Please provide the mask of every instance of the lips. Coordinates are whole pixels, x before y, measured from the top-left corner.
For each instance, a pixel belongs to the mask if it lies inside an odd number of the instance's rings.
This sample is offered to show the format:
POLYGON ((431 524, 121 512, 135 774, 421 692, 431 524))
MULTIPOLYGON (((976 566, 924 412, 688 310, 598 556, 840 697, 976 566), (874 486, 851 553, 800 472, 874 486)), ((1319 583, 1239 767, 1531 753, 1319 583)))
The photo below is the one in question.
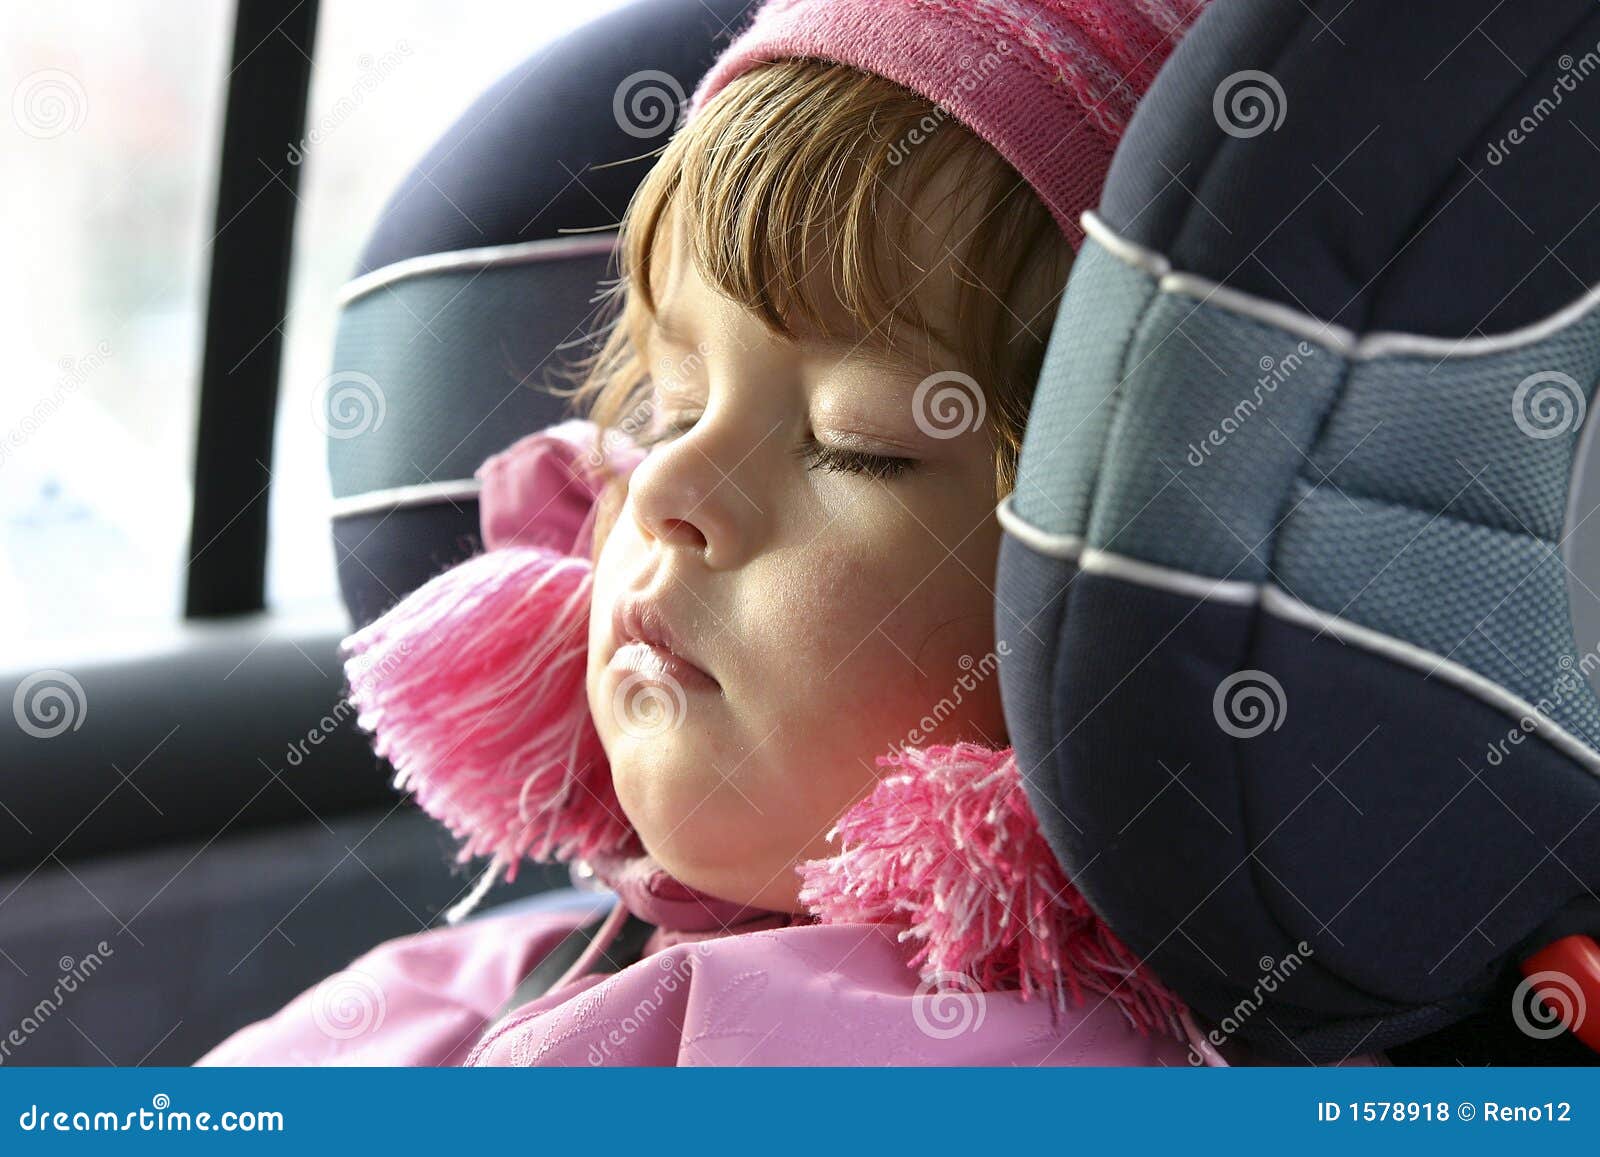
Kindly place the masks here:
POLYGON ((660 604, 645 598, 623 598, 616 604, 613 614, 613 638, 617 648, 612 659, 613 664, 624 666, 648 676, 667 676, 684 686, 721 687, 710 672, 690 655, 680 637, 674 633, 660 604))

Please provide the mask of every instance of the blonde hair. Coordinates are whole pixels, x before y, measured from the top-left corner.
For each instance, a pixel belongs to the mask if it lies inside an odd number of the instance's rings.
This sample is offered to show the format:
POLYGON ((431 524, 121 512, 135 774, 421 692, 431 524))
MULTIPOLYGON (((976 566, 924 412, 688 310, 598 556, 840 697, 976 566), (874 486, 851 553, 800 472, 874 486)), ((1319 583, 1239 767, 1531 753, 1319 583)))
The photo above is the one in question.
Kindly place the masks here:
MULTIPOLYGON (((686 230, 687 249, 706 282, 758 315, 774 333, 794 338, 796 318, 827 338, 873 340, 892 348, 895 323, 911 325, 958 356, 984 391, 986 419, 996 446, 996 501, 1013 488, 1021 438, 1058 295, 1071 262, 1071 248, 1049 210, 998 153, 929 101, 890 81, 837 63, 801 57, 758 66, 730 81, 668 144, 633 196, 620 225, 620 275, 607 294, 612 322, 570 396, 606 434, 648 412, 651 375, 638 350, 655 308, 650 275, 668 215, 686 230), (958 166, 948 190, 967 203, 951 222, 971 213, 977 221, 951 245, 954 223, 941 241, 959 270, 954 325, 940 326, 913 289, 923 274, 909 255, 913 194, 950 163, 958 166), (808 274, 828 261, 832 292, 854 325, 849 333, 834 332, 822 304, 807 295, 808 274), (900 227, 890 234, 883 223, 897 220, 900 227)), ((603 510, 596 534, 596 553, 610 521, 603 510)))

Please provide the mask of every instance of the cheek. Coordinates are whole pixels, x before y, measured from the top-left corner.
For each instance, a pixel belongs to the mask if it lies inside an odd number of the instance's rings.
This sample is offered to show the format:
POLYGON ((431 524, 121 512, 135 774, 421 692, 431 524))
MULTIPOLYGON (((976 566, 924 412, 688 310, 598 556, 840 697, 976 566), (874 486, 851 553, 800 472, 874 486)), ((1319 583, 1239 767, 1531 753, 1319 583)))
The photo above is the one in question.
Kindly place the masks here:
POLYGON ((952 556, 919 529, 921 540, 854 546, 813 546, 805 567, 754 638, 768 640, 766 665, 788 701, 772 704, 773 711, 788 710, 792 718, 771 721, 811 735, 808 744, 834 745, 816 734, 819 726, 869 762, 893 743, 943 741, 963 738, 1003 742, 1004 728, 994 670, 993 597, 985 583, 993 570, 993 557, 982 539, 952 556), (940 735, 907 737, 940 704, 940 735))

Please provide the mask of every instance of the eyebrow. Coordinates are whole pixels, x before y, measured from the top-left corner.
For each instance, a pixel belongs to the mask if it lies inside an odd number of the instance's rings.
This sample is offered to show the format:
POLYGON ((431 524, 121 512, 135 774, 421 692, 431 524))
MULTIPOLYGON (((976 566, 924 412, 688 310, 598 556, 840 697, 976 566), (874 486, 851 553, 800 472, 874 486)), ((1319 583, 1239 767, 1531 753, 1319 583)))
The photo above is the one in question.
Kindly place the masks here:
POLYGON ((874 342, 840 340, 829 343, 830 353, 837 355, 839 361, 859 361, 889 372, 906 373, 911 365, 909 359, 901 359, 887 346, 874 342))

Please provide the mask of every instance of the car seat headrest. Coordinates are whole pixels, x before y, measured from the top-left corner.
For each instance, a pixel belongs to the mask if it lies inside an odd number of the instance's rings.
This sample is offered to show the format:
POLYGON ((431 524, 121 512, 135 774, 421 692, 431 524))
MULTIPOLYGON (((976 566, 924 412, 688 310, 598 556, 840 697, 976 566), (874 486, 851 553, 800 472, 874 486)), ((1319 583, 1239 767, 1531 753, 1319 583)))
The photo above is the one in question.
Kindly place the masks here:
POLYGON ((611 273, 616 224, 648 166, 646 155, 666 142, 692 87, 711 63, 742 8, 733 0, 650 0, 610 14, 537 51, 483 94, 432 147, 391 197, 341 298, 333 366, 323 391, 340 589, 355 624, 364 625, 422 582, 480 550, 474 471, 488 456, 567 415, 564 400, 536 388, 579 361, 595 326, 598 284, 611 273))
POLYGON ((1200 1013, 1273 1056, 1323 1061, 1414 1039, 1478 1010, 1505 972, 1559 933, 1600 930, 1600 705, 1587 677, 1600 663, 1593 633, 1575 634, 1571 600, 1595 598, 1568 570, 1561 545, 1587 513, 1571 509, 1584 420, 1600 370, 1600 221, 1586 192, 1600 181, 1600 87, 1580 81, 1600 60, 1600 11, 1582 0, 1515 8, 1484 0, 1397 4, 1383 0, 1218 0, 1180 44, 1129 126, 1064 295, 1033 405, 1014 491, 1003 503, 996 631, 1011 649, 1000 669, 1008 726, 1041 823, 1068 873, 1114 930, 1200 1013))

